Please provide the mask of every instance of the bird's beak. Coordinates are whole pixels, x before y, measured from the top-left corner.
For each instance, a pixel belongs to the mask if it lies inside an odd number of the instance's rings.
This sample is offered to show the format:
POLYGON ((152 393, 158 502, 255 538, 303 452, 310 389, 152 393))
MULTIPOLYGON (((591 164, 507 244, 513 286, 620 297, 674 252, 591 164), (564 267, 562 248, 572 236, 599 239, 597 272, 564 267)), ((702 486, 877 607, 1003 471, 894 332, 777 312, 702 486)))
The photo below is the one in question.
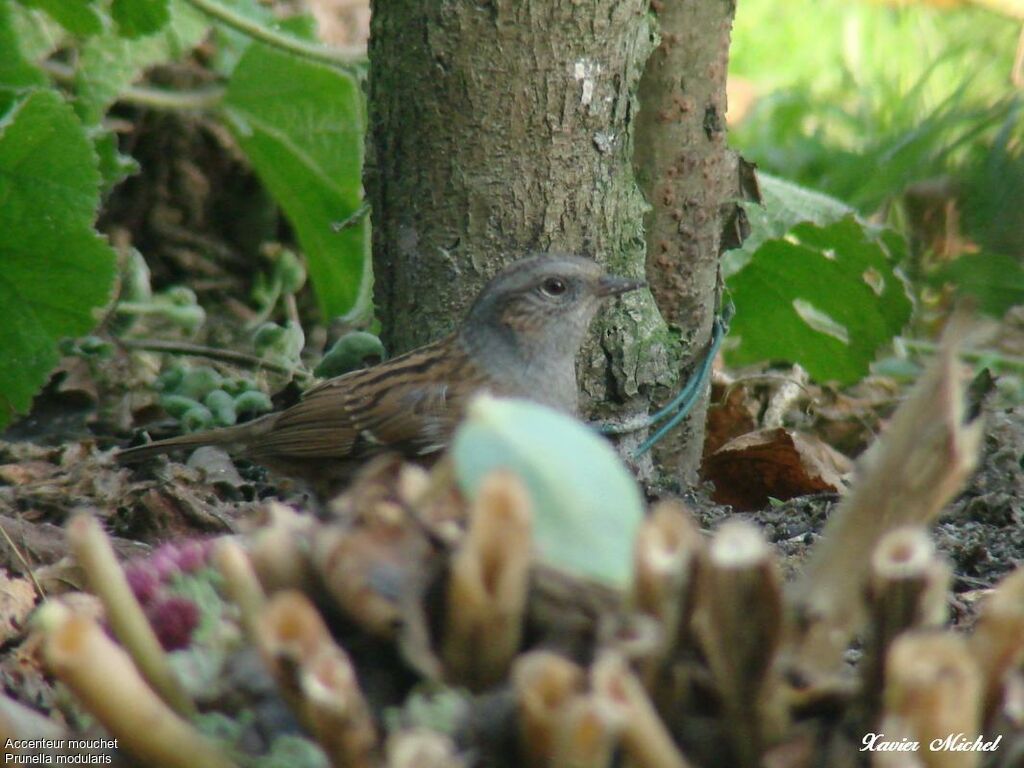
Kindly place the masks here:
POLYGON ((605 275, 599 279, 597 292, 600 297, 616 296, 639 289, 646 286, 646 282, 621 277, 612 275, 605 275))

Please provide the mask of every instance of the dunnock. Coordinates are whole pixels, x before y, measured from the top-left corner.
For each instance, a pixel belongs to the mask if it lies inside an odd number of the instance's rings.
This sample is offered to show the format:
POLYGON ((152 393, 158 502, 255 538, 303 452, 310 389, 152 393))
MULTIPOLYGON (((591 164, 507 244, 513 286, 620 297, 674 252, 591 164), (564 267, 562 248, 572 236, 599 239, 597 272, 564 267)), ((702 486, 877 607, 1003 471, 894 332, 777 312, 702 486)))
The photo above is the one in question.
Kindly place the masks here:
POLYGON ((411 458, 426 458, 446 447, 471 395, 483 389, 497 395, 525 397, 573 414, 578 406, 575 360, 588 328, 603 299, 637 289, 644 283, 609 275, 595 261, 577 256, 544 255, 515 262, 484 286, 459 329, 447 337, 372 367, 329 379, 307 391, 299 404, 244 424, 171 438, 122 451, 117 459, 126 464, 179 448, 218 445, 279 472, 316 482, 345 480, 364 459, 385 451, 397 451, 411 458))

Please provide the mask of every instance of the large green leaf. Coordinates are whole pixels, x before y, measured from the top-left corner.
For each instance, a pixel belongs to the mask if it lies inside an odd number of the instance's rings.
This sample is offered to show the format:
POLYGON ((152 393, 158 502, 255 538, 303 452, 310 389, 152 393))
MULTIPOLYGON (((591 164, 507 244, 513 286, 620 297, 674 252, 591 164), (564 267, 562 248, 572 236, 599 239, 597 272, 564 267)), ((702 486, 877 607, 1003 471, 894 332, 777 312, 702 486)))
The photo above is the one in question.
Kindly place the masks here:
POLYGON ((6 424, 14 413, 27 411, 33 397, 59 359, 57 343, 62 337, 83 334, 95 326, 94 310, 108 301, 115 273, 116 258, 112 250, 92 227, 99 201, 100 177, 92 144, 71 108, 53 91, 39 90, 20 100, 0 121, 0 305, 5 309, 0 347, 0 426, 6 424))
POLYGON ((643 517, 642 500, 637 484, 609 443, 574 418, 529 401, 482 396, 470 405, 468 417, 456 433, 452 451, 458 483, 470 499, 474 498, 487 474, 500 468, 512 471, 524 481, 533 503, 533 528, 535 545, 540 559, 562 570, 619 588, 627 588, 632 578, 634 538, 643 517))
POLYGON ((86 124, 95 124, 101 121, 109 107, 125 89, 135 81, 147 67, 179 57, 190 50, 202 40, 210 25, 206 17, 182 0, 171 0, 169 7, 170 22, 157 33, 134 39, 123 37, 116 31, 109 29, 91 38, 82 45, 76 69, 75 90, 77 95, 76 108, 80 116, 86 124))
POLYGON ((13 103, 18 93, 27 88, 45 84, 46 79, 42 71, 28 61, 21 51, 21 36, 15 26, 10 5, 4 0, 0 0, 0 51, 4 52, 0 56, 0 114, 4 113, 13 103))
POLYGON ((338 233, 331 224, 347 218, 362 206, 361 172, 364 125, 360 90, 354 79, 338 69, 289 55, 261 44, 251 44, 236 67, 224 103, 230 125, 259 176, 286 213, 302 246, 323 317, 330 318, 361 308, 369 295, 369 224, 366 218, 338 233))
POLYGON ((739 344, 729 353, 730 361, 736 364, 767 360, 783 360, 800 363, 819 381, 853 382, 866 375, 877 350, 901 330, 910 317, 912 307, 903 282, 893 270, 889 251, 895 243, 890 239, 871 236, 852 216, 824 227, 808 223, 795 226, 786 237, 764 242, 743 269, 727 281, 737 312, 732 324, 732 342, 739 344))

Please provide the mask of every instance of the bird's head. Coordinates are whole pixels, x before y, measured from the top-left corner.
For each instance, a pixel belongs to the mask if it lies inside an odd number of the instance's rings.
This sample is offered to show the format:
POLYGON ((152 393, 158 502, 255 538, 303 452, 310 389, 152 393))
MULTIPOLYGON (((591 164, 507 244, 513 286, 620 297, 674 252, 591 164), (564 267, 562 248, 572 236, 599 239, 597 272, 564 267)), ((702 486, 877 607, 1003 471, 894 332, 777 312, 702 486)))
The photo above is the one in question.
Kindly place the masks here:
POLYGON ((469 311, 464 328, 472 334, 481 333, 513 351, 525 362, 541 356, 561 364, 566 357, 575 358, 592 319, 605 299, 643 287, 643 282, 607 274, 602 266, 590 259, 578 256, 544 254, 513 263, 487 284, 469 311))

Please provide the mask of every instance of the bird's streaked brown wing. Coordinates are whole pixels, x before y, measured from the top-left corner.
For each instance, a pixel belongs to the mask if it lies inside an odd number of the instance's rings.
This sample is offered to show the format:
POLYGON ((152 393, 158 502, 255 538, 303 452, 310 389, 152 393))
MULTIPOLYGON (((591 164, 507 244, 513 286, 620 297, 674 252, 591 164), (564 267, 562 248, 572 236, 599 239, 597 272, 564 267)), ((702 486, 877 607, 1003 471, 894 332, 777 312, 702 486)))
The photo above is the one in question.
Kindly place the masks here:
POLYGON ((308 391, 300 402, 279 415, 272 430, 245 452, 254 459, 279 457, 292 459, 313 458, 357 459, 385 450, 395 450, 411 456, 428 454, 445 447, 462 413, 466 396, 475 390, 474 381, 484 384, 483 378, 465 356, 446 339, 374 368, 353 373, 327 381, 308 391), (437 376, 448 370, 453 375, 437 376))

